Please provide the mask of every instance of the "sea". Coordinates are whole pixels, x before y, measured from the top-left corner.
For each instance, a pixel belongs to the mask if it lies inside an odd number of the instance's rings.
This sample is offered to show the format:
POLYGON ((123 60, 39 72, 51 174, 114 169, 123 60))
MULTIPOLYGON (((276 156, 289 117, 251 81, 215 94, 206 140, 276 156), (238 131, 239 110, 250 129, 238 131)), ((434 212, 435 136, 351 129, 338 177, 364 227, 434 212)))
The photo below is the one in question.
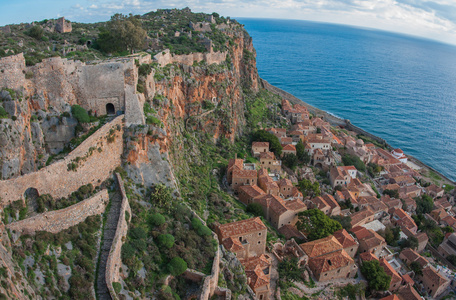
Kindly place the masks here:
POLYGON ((400 148, 407 154, 411 155, 437 170, 452 180, 456 181, 456 46, 405 35, 376 30, 331 24, 297 20, 259 19, 247 19, 241 18, 237 20, 243 24, 253 39, 253 43, 257 53, 257 65, 260 76, 272 84, 294 95, 305 102, 344 119, 348 119, 355 125, 386 140, 391 146, 400 148))

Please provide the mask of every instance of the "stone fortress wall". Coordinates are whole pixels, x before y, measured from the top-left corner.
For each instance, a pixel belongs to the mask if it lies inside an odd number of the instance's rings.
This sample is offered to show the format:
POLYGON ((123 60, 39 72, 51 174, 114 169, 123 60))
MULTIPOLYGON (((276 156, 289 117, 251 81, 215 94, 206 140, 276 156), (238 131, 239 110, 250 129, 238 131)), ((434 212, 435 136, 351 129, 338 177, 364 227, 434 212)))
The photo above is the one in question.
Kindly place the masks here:
POLYGON ((50 165, 36 172, 30 173, 20 177, 2 181, 0 183, 1 204, 6 205, 12 202, 20 199, 24 199, 24 195, 29 188, 36 189, 39 195, 48 194, 55 198, 66 197, 83 185, 91 183, 95 186, 109 177, 115 168, 121 164, 121 155, 123 152, 123 122, 124 116, 119 116, 112 121, 106 124, 82 143, 65 158, 50 165), (76 163, 76 158, 80 158, 76 170, 69 170, 68 165, 73 162, 76 163), (112 128, 114 140, 110 143, 107 140, 112 128))
POLYGON ((193 53, 186 55, 172 55, 168 48, 162 52, 154 56, 154 59, 163 67, 168 64, 177 63, 191 66, 195 61, 197 62, 206 61, 209 66, 214 63, 219 64, 226 60, 227 52, 217 52, 197 53, 193 53))
POLYGON ((7 225, 7 228, 20 234, 33 234, 37 231, 45 231, 53 233, 57 233, 83 222, 87 217, 100 214, 104 212, 107 204, 109 201, 109 196, 107 190, 105 189, 96 194, 92 197, 66 208, 54 211, 47 212, 19 221, 7 225))
POLYGON ((116 232, 114 238, 108 258, 106 268, 106 283, 112 299, 118 299, 117 295, 113 287, 113 282, 120 282, 119 269, 122 265, 121 256, 121 248, 126 238, 128 230, 128 224, 131 219, 131 209, 127 198, 123 181, 120 175, 116 172, 116 177, 122 197, 121 207, 116 232), (128 217, 126 216, 128 211, 128 217))

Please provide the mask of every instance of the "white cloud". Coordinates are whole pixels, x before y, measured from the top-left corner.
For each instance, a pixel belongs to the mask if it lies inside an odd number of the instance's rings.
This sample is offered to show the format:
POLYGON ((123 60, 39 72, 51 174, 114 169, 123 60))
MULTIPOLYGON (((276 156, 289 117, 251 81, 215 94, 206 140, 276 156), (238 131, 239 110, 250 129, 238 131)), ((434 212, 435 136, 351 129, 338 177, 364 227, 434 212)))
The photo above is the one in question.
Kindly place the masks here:
POLYGON ((188 1, 176 0, 172 3, 165 0, 87 0, 85 7, 78 4, 74 5, 70 11, 63 15, 70 15, 74 20, 87 21, 100 21, 107 20, 114 13, 125 13, 142 14, 158 8, 182 8, 188 6, 194 11, 201 11, 209 13, 215 11, 223 15, 235 17, 255 17, 300 19, 318 21, 338 23, 388 30, 435 39, 450 43, 456 43, 456 2, 452 0, 305 0, 273 0, 269 1, 251 0, 194 0, 188 1))

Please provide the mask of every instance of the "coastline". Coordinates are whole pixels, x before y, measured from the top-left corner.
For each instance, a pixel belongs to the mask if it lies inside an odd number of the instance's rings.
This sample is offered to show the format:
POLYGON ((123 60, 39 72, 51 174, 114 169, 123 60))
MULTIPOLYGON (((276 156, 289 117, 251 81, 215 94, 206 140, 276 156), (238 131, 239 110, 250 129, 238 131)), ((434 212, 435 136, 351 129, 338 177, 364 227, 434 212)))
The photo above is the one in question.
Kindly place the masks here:
MULTIPOLYGON (((271 84, 262 78, 260 78, 260 82, 262 87, 271 92, 278 95, 293 104, 300 104, 305 106, 311 114, 317 115, 323 118, 327 121, 333 126, 341 126, 349 130, 368 137, 386 146, 387 149, 392 150, 394 149, 387 141, 377 136, 372 134, 357 126, 352 124, 350 120, 340 118, 336 116, 311 105, 289 93, 271 84)), ((407 155, 409 160, 420 167, 428 170, 433 172, 442 178, 442 181, 449 184, 456 185, 456 181, 450 179, 439 171, 432 167, 424 163, 418 159, 408 154, 407 155)))

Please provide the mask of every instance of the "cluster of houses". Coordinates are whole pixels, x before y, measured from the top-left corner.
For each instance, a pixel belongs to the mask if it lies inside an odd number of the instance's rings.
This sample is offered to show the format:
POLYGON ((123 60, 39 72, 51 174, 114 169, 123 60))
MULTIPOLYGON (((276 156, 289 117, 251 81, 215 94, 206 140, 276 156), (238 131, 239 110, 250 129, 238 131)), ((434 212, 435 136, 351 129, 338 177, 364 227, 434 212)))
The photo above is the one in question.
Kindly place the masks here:
MULTIPOLYGON (((248 163, 236 157, 228 162, 227 180, 240 201, 246 205, 256 203, 262 207, 264 218, 288 240, 285 244, 275 244, 270 252, 280 260, 289 255, 296 257, 300 266, 305 266, 316 280, 324 281, 356 277, 358 266, 369 260, 378 260, 381 266, 391 278, 389 291, 394 294, 391 299, 421 299, 416 290, 427 293, 433 297, 440 295, 450 285, 450 280, 435 269, 421 254, 428 242, 428 236, 419 230, 411 215, 416 212, 417 205, 414 198, 426 193, 434 199, 434 210, 425 216, 440 226, 451 226, 456 232, 456 221, 453 210, 454 197, 445 196, 443 188, 433 185, 423 188, 415 181, 422 176, 407 164, 408 159, 400 148, 389 152, 372 144, 366 144, 360 139, 356 140, 350 132, 332 129, 330 124, 319 118, 310 118, 307 109, 300 105, 291 105, 287 100, 282 101, 282 114, 293 124, 289 130, 281 128, 265 129, 276 136, 282 145, 284 154, 296 154, 296 145, 301 141, 311 158, 311 164, 327 172, 334 194, 325 193, 314 198, 304 197, 290 179, 283 178, 282 163, 270 150, 268 142, 253 142, 251 154, 259 160, 258 164, 248 163), (315 207, 329 216, 351 217, 351 228, 350 233, 343 229, 325 238, 297 245, 296 240, 305 242, 306 236, 296 228, 299 213, 315 207), (338 152, 342 147, 344 152, 357 157, 365 164, 374 163, 382 169, 374 184, 362 182, 355 166, 340 166, 341 157, 338 152), (401 238, 415 237, 419 242, 416 250, 406 249, 396 258, 379 232, 387 227, 399 227, 401 238), (414 261, 418 261, 423 267, 423 274, 414 274, 408 266, 414 261), (398 193, 386 193, 381 197, 375 189, 375 184, 381 192, 388 190, 398 193), (359 260, 357 265, 355 257, 359 260)), ((229 250, 235 252, 246 269, 249 285, 256 294, 258 299, 266 299, 271 293, 269 285, 271 262, 270 254, 266 254, 266 227, 258 218, 218 226, 219 241, 229 250)), ((448 234, 438 250, 442 257, 456 255, 456 234, 448 234)))

